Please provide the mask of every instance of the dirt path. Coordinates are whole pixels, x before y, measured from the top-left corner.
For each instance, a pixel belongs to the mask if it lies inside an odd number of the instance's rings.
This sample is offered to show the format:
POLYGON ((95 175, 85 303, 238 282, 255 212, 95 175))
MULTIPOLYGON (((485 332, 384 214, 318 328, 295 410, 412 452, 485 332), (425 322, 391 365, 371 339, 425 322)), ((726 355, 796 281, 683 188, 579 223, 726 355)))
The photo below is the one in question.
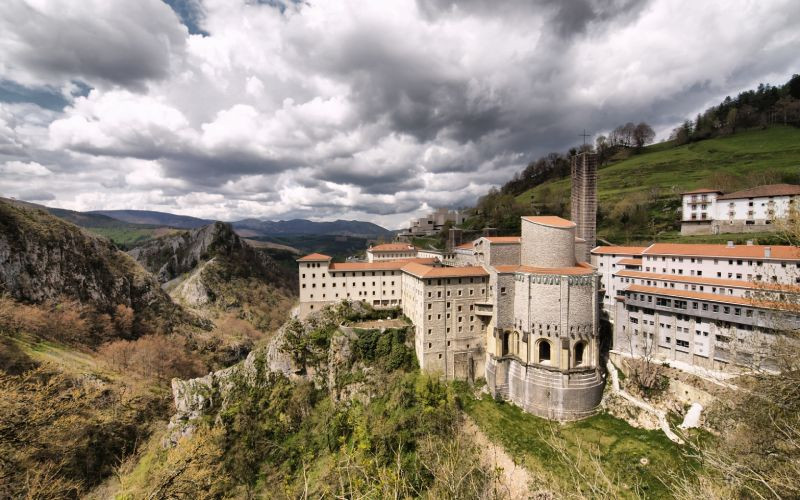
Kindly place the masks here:
POLYGON ((514 499, 522 499, 537 498, 528 488, 531 481, 530 473, 524 466, 516 464, 512 458, 503 447, 492 443, 470 418, 466 416, 464 424, 464 432, 471 438, 481 451, 481 459, 484 465, 500 472, 496 487, 499 498, 514 499))

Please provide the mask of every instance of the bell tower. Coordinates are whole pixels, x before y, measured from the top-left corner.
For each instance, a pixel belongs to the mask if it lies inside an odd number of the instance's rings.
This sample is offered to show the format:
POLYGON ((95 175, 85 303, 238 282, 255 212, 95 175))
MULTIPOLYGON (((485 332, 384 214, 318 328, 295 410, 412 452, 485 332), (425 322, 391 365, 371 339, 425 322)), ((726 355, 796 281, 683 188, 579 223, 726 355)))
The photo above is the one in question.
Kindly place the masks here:
POLYGON ((580 258, 586 262, 590 262, 591 251, 596 245, 597 183, 597 154, 592 152, 582 152, 571 157, 571 178, 572 182, 571 199, 571 220, 577 224, 576 236, 585 240, 585 254, 580 258))

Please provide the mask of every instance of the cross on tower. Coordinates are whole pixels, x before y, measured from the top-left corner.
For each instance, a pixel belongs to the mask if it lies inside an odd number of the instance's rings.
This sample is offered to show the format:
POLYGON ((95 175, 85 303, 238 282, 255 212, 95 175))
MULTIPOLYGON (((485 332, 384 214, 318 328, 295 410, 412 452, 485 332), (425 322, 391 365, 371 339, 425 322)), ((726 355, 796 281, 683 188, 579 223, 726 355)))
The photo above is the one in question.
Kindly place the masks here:
POLYGON ((586 146, 586 140, 590 135, 591 134, 587 134, 585 128, 583 131, 583 134, 579 134, 579 136, 583 137, 583 145, 586 146))

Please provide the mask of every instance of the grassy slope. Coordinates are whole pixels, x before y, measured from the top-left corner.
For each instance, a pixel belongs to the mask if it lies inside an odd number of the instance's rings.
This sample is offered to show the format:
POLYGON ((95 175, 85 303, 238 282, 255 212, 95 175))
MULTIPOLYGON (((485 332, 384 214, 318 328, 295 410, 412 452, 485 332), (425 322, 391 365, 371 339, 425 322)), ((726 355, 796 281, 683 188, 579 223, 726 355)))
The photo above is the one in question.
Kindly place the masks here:
MULTIPOLYGON (((796 174, 800 171, 800 128, 776 127, 765 130, 749 131, 726 137, 708 140, 672 148, 668 142, 647 147, 644 153, 601 168, 598 177, 598 200, 603 211, 608 214, 613 206, 624 196, 639 192, 647 192, 653 188, 659 188, 661 198, 676 198, 680 192, 706 186, 709 179, 713 174, 721 172, 743 176, 765 171, 796 174)), ((553 192, 561 192, 569 196, 570 178, 565 178, 540 185, 518 196, 518 200, 528 205, 547 185, 553 192)), ((613 226, 605 234, 614 233, 613 226)), ((669 240, 676 235, 665 235, 669 240)), ((697 237, 691 241, 700 241, 697 237)), ((601 226, 601 237, 604 232, 601 226)))
POLYGON ((564 491, 569 491, 575 484, 561 458, 548 443, 554 430, 558 439, 563 439, 567 446, 567 452, 574 463, 589 477, 595 476, 591 464, 587 462, 588 454, 597 455, 604 472, 614 483, 615 497, 632 497, 637 489, 644 497, 661 498, 668 495, 668 489, 662 482, 669 472, 690 472, 692 465, 682 453, 681 448, 667 439, 663 433, 634 428, 624 421, 606 414, 600 414, 577 422, 560 425, 524 412, 514 405, 495 401, 487 396, 478 400, 462 391, 465 410, 489 438, 503 445, 516 461, 524 464, 539 475, 551 478, 564 491), (648 463, 643 466, 641 458, 646 458, 648 463))

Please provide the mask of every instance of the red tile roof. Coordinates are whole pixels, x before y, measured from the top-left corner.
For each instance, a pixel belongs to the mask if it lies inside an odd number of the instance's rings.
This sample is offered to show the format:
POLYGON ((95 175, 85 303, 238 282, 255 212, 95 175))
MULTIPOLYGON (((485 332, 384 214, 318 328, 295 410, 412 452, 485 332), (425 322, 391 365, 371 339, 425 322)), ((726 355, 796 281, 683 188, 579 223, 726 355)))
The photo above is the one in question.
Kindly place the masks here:
POLYGON ((616 262, 617 264, 626 265, 641 266, 642 264, 642 260, 641 258, 635 259, 637 258, 623 258, 616 262))
POLYGON ((466 243, 464 243, 455 247, 457 249, 472 249, 474 246, 475 241, 477 241, 478 240, 473 240, 473 241, 466 243))
POLYGON ((328 261, 332 259, 332 257, 323 254, 317 253, 313 253, 300 258, 296 260, 299 262, 316 261, 328 261))
POLYGON ((409 263, 401 270, 419 278, 431 278, 462 277, 488 276, 488 272, 483 267, 477 266, 453 267, 433 267, 415 263, 409 263))
POLYGON ((493 244, 518 244, 521 240, 521 236, 493 236, 489 237, 483 237, 489 241, 493 244))
POLYGON ((694 190, 681 193, 683 195, 694 194, 715 193, 722 193, 722 191, 714 189, 703 188, 699 188, 694 190))
POLYGON ((533 223, 544 225, 552 227, 567 228, 574 227, 577 225, 573 222, 556 216, 523 216, 522 219, 526 220, 533 223))
POLYGON ((658 255, 691 256, 712 257, 785 260, 800 260, 800 248, 791 246, 740 245, 729 246, 721 244, 689 244, 667 243, 656 243, 646 249, 642 254, 651 256, 658 255), (765 257, 765 251, 770 248, 771 257, 765 257))
POLYGON ((782 184, 775 184, 771 185, 765 185, 731 193, 722 195, 716 198, 720 200, 762 197, 775 196, 787 196, 800 195, 800 185, 782 184))
POLYGON ((599 246, 592 249, 591 253, 596 255, 609 254, 632 255, 640 255, 649 247, 635 246, 599 246))
POLYGON ((399 270, 410 263, 425 264, 434 264, 438 260, 434 258, 414 258, 412 259, 405 259, 381 261, 369 263, 370 262, 358 262, 332 263, 329 268, 330 271, 362 271, 385 270, 399 270))
POLYGON ((689 276, 669 274, 644 272, 631 270, 621 270, 614 273, 614 276, 672 282, 727 287, 743 288, 747 289, 767 291, 789 291, 796 292, 800 291, 800 287, 793 285, 728 279, 697 276, 689 276))
POLYGON ((569 275, 586 275, 591 274, 595 271, 591 266, 585 263, 579 263, 578 265, 571 267, 564 267, 544 268, 529 266, 501 265, 495 267, 498 273, 511 273, 520 272, 538 274, 569 275))
POLYGON ((636 285, 631 285, 624 290, 627 291, 641 293, 649 293, 655 295, 661 295, 680 298, 684 298, 735 305, 740 305, 766 309, 783 309, 790 310, 796 307, 791 304, 783 304, 775 302, 770 302, 753 298, 717 294, 674 289, 661 288, 636 285))
POLYGON ((412 245, 404 243, 388 243, 386 244, 381 244, 370 247, 369 250, 373 252, 387 252, 410 251, 416 251, 417 249, 412 245))

